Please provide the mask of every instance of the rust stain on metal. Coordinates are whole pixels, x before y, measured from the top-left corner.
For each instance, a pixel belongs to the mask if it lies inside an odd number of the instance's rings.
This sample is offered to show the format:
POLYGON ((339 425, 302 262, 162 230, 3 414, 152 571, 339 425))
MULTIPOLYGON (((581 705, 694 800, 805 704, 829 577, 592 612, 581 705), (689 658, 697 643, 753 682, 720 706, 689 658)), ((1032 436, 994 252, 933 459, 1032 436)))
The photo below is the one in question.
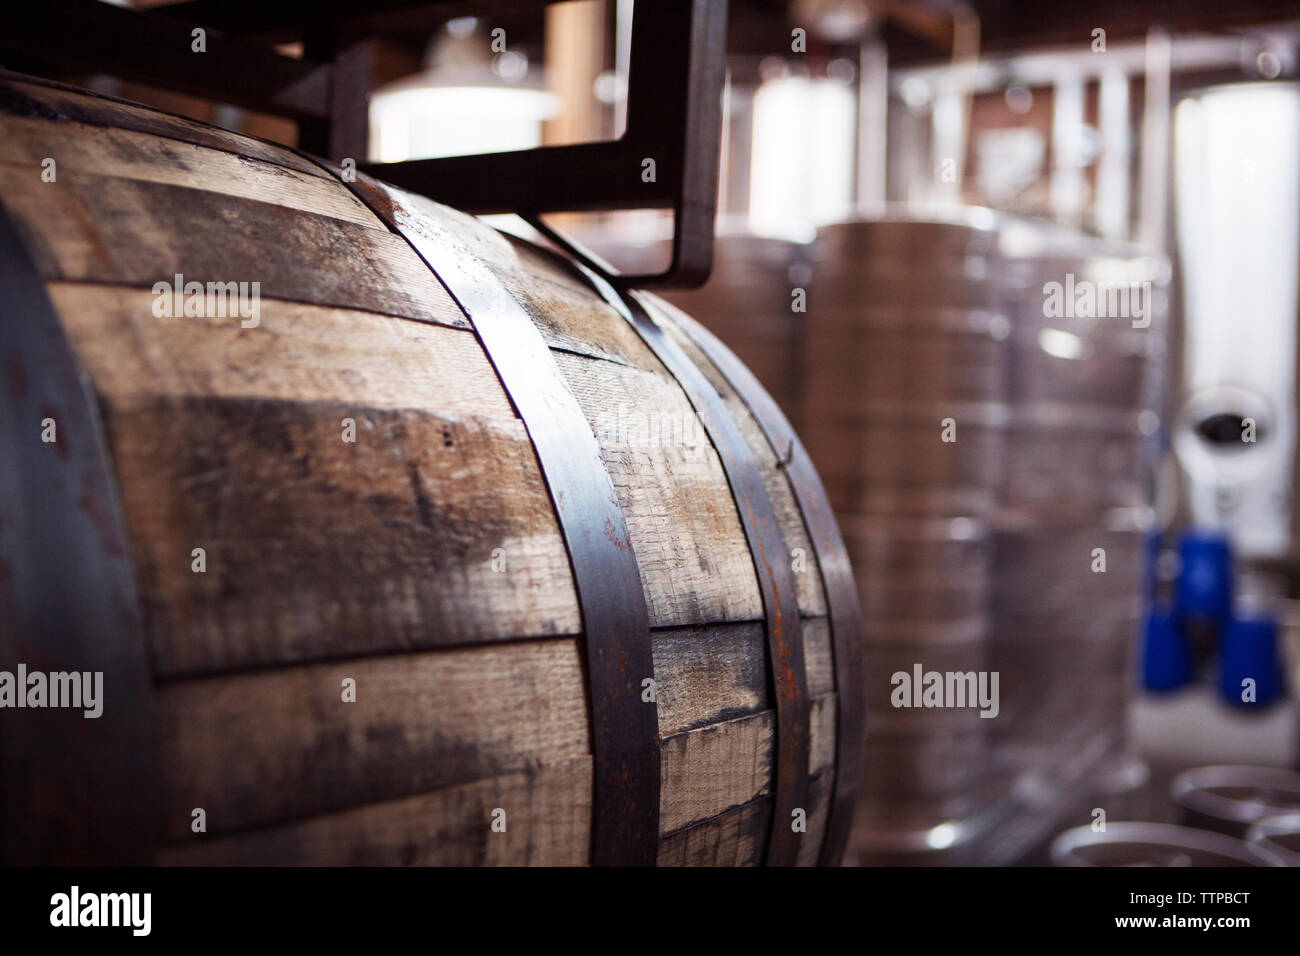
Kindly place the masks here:
POLYGON ((397 205, 383 186, 367 177, 358 177, 356 181, 357 186, 365 189, 370 196, 373 203, 372 210, 390 225, 395 225, 398 211, 397 205))
POLYGON ((607 539, 618 548, 625 551, 628 547, 627 541, 618 536, 617 532, 611 521, 607 520, 605 524, 604 532, 607 539))

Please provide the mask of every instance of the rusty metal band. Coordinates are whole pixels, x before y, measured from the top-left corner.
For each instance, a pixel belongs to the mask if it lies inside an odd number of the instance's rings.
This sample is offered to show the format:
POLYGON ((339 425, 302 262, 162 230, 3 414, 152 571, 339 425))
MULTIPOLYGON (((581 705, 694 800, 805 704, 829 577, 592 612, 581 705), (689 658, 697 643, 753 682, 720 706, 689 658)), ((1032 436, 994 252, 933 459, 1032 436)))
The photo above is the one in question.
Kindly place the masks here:
MULTIPOLYGON (((773 822, 765 862, 769 866, 791 866, 797 862, 800 841, 804 834, 793 829, 795 811, 809 811, 810 719, 800 614, 790 557, 759 468, 751 449, 719 394, 685 351, 650 315, 637 293, 622 294, 597 272, 575 257, 570 263, 611 307, 622 315, 676 380, 698 415, 723 467, 744 529, 764 605, 768 653, 772 676, 777 724, 773 822)), ((563 238, 546 229, 553 241, 564 242, 563 238)))
POLYGON ((839 865, 850 831, 863 763, 866 730, 864 694, 865 676, 862 655, 862 616, 857 587, 844 542, 822 483, 812 461, 783 412, 751 372, 717 337, 691 318, 674 310, 680 330, 704 353, 754 415, 788 477, 821 570, 830 623, 837 703, 837 749, 835 782, 819 864, 825 866, 839 865))
POLYGON ((660 784, 657 707, 642 698, 642 680, 654 677, 648 611, 624 516, 593 430, 530 315, 464 240, 443 225, 434 203, 360 175, 347 186, 414 248, 469 319, 532 442, 566 542, 582 616, 594 759, 592 861, 596 865, 654 865, 657 855, 660 784))
MULTIPOLYGON (((150 674, 127 536, 96 397, 67 337, 20 230, 0 204, 0 384, 5 396, 0 413, 0 670, 9 671, 17 686, 19 669, 46 674, 46 693, 53 693, 52 673, 89 674, 98 717, 87 717, 87 706, 5 710, 0 718, 0 863, 5 865, 140 864, 151 862, 156 826, 157 753, 150 674)), ((26 703, 39 702, 30 685, 13 687, 26 703)))

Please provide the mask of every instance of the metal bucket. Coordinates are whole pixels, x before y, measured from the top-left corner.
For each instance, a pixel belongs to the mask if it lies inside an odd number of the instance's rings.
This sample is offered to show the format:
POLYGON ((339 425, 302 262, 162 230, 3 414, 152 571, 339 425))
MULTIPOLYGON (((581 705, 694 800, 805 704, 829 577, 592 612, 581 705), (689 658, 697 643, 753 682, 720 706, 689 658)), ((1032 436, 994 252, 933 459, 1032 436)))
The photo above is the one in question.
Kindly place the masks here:
POLYGON ((1087 826, 1076 827, 1062 833, 1051 843, 1051 860, 1055 866, 1107 866, 1205 867, 1278 866, 1282 862, 1267 850, 1221 834, 1180 826, 1142 822, 1138 823, 1111 823, 1100 833, 1087 826))
POLYGON ((1257 846, 1281 860, 1288 867, 1300 867, 1300 813, 1292 813, 1264 818, 1250 827, 1246 835, 1247 842, 1253 846, 1257 846))
POLYGON ((1171 783, 1171 796, 1180 809, 1185 824, 1242 837, 1250 827, 1266 818, 1300 810, 1300 773, 1283 768, 1237 765, 1214 765, 1187 770, 1177 775, 1171 783))

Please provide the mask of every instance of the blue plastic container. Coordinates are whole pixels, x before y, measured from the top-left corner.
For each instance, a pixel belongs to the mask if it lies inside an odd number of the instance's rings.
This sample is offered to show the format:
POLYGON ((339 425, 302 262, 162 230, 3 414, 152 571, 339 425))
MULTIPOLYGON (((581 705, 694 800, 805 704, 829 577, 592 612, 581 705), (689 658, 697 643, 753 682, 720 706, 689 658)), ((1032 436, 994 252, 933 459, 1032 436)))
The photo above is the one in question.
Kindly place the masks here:
POLYGON ((1175 611, 1180 615, 1205 619, 1221 626, 1226 625, 1232 614, 1233 584, 1233 569, 1231 551, 1227 537, 1218 533, 1193 531, 1184 533, 1180 538, 1179 549, 1181 567, 1175 590, 1175 611))
POLYGON ((1221 647, 1220 691, 1226 701, 1242 706, 1264 706, 1284 695, 1283 670, 1279 654, 1277 621, 1269 617, 1233 618, 1224 632, 1221 647), (1253 700, 1243 700, 1247 678, 1254 681, 1253 700))
POLYGON ((1146 617, 1142 645, 1140 674, 1142 686, 1149 691, 1161 692, 1176 690, 1192 682, 1194 675, 1193 655, 1190 644, 1179 617, 1169 610, 1151 610, 1146 617))

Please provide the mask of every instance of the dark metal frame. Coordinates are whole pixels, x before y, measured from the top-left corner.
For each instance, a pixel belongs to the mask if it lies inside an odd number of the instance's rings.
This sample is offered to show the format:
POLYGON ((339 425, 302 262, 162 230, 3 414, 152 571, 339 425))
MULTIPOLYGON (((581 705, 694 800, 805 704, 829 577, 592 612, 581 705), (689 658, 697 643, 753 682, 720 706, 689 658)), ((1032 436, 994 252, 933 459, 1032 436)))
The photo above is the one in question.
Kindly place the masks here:
MULTIPOLYGON (((605 276, 619 287, 699 286, 710 275, 717 191, 727 0, 641 0, 634 9, 626 132, 617 140, 499 153, 361 166, 368 174, 472 213, 517 213, 531 220, 545 213, 651 208, 672 208, 675 218, 671 260, 663 273, 605 276), (642 163, 654 159, 654 178, 646 182, 642 163)), ((195 0, 149 11, 119 8, 91 0, 41 0, 14 9, 0 41, 0 63, 36 74, 50 70, 104 73, 292 119, 299 124, 302 148, 338 160, 364 154, 372 16, 448 2, 444 0, 370 0, 363 14, 345 0, 195 0), (306 59, 278 54, 265 38, 287 36, 302 37, 306 59), (191 53, 191 32, 198 23, 206 28, 206 53, 191 53), (236 34, 259 34, 261 41, 236 34)))
POLYGON ((292 58, 277 52, 268 44, 225 36, 206 28, 205 53, 192 53, 192 32, 197 24, 176 19, 171 13, 117 7, 94 0, 42 0, 38 3, 21 4, 6 13, 6 29, 0 32, 0 62, 8 69, 41 75, 53 70, 74 73, 101 73, 296 120, 326 120, 330 115, 330 64, 292 58))
POLYGON ((519 213, 529 220, 548 212, 633 208, 672 208, 676 217, 671 262, 666 272, 647 275, 606 275, 621 287, 698 286, 708 278, 712 263, 712 247, 717 188, 726 16, 726 0, 641 0, 634 12, 626 133, 616 141, 541 148, 520 152, 372 165, 365 171, 396 185, 449 202, 472 213, 519 213), (643 181, 642 162, 655 159, 656 181, 643 181))

